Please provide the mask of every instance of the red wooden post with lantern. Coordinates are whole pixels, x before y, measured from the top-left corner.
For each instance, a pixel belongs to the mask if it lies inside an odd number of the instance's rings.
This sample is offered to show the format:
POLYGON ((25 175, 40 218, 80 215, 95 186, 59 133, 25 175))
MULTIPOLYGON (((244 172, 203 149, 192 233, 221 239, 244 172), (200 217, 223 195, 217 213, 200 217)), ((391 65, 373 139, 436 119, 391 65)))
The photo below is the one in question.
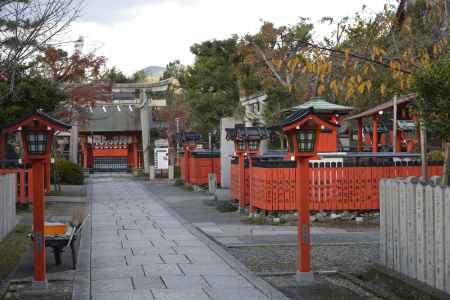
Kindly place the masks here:
POLYGON ((328 143, 322 143, 328 140, 328 135, 333 139, 337 139, 337 129, 339 121, 334 117, 320 114, 315 114, 313 108, 298 110, 286 118, 282 123, 283 132, 287 135, 289 143, 289 150, 290 160, 297 160, 296 177, 296 200, 298 211, 298 240, 299 244, 298 271, 297 275, 299 280, 304 281, 309 281, 313 280, 313 275, 311 271, 310 252, 311 247, 310 232, 310 203, 309 187, 310 183, 309 174, 309 159, 318 158, 316 155, 319 150, 326 148, 328 143))
POLYGON ((248 187, 246 186, 245 169, 246 161, 251 165, 251 158, 259 154, 261 140, 269 138, 269 131, 263 127, 245 127, 242 125, 236 125, 235 128, 226 128, 226 140, 233 140, 235 145, 235 156, 237 156, 239 160, 239 207, 242 211, 248 203, 247 204, 246 194, 248 187))
POLYGON ((32 191, 33 195, 33 230, 34 252, 34 280, 33 285, 38 288, 44 288, 47 286, 46 271, 45 238, 44 234, 45 218, 44 192, 45 184, 45 171, 46 163, 50 162, 52 140, 54 135, 55 131, 64 131, 70 128, 70 126, 38 110, 37 112, 27 115, 19 120, 7 126, 3 129, 3 133, 11 133, 19 131, 21 135, 24 155, 23 159, 25 163, 31 162, 33 175, 32 191))

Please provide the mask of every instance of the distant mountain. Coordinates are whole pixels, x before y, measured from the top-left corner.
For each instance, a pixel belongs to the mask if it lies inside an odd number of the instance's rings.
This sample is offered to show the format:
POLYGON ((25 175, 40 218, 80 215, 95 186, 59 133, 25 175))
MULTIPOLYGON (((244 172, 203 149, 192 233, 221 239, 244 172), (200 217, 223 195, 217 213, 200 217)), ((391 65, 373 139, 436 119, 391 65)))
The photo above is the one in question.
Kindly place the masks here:
POLYGON ((162 76, 165 70, 165 68, 164 67, 156 66, 150 66, 140 70, 144 72, 146 76, 158 77, 162 76))

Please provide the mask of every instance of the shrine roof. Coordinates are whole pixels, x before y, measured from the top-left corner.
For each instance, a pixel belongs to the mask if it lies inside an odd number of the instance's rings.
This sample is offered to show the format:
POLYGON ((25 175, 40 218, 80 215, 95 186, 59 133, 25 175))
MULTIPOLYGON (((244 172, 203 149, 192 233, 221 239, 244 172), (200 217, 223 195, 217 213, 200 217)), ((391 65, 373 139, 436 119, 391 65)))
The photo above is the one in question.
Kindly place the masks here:
POLYGON ((37 111, 29 113, 20 118, 13 122, 5 125, 3 128, 0 128, 1 129, 5 131, 15 130, 15 127, 20 127, 22 123, 27 122, 27 118, 28 119, 34 116, 38 117, 56 127, 62 130, 68 129, 72 128, 70 127, 72 126, 56 118, 49 114, 44 112, 41 110, 37 110, 37 111))
POLYGON ((251 127, 237 126, 234 128, 226 128, 226 136, 227 140, 235 140, 258 141, 264 139, 266 139, 270 137, 270 133, 268 129, 264 127, 251 127))
MULTIPOLYGON (((393 108, 394 104, 394 99, 374 107, 370 109, 355 115, 349 117, 344 120, 348 120, 347 121, 371 116, 376 114, 380 111, 393 108)), ((416 98, 416 94, 410 94, 405 96, 404 96, 397 99, 397 105, 402 105, 407 104, 411 102, 416 98)))
POLYGON ((322 98, 318 97, 314 97, 308 101, 300 105, 291 108, 287 111, 293 111, 304 110, 309 108, 313 108, 316 113, 326 113, 324 112, 333 113, 345 114, 353 110, 353 107, 345 106, 329 102, 322 98))
MULTIPOLYGON (((82 114, 82 118, 80 128, 80 132, 124 132, 141 131, 141 125, 140 110, 136 107, 131 107, 127 105, 107 105, 103 106, 96 106, 85 110, 82 114)), ((151 121, 150 127, 154 127, 153 121, 151 121)))

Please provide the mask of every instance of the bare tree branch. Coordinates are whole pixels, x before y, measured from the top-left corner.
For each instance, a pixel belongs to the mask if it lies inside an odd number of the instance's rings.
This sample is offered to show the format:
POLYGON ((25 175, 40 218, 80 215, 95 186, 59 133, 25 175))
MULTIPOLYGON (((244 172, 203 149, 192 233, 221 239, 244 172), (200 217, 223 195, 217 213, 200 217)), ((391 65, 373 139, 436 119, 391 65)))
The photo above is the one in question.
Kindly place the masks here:
MULTIPOLYGON (((21 0, 0 0, 0 74, 8 79, 10 93, 14 91, 15 76, 17 75, 18 69, 30 61, 40 51, 46 48, 52 44, 57 44, 63 33, 65 33, 69 26, 79 15, 81 5, 83 0, 29 0, 25 1, 21 0)), ((0 95, 0 104, 9 94, 7 95, 0 95)))

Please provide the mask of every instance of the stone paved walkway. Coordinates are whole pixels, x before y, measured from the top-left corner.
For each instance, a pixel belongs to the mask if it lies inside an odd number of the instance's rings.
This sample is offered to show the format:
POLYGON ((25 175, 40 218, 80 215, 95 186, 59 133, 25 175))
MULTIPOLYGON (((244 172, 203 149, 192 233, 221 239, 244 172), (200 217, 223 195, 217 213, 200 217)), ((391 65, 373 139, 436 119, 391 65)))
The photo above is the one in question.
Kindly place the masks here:
MULTIPOLYGON (((270 297, 229 264, 215 251, 191 231, 191 227, 184 223, 156 200, 154 195, 145 190, 141 183, 125 177, 93 177, 91 185, 91 211, 90 262, 82 264, 75 289, 89 285, 91 298, 95 300, 182 299, 209 300, 229 299, 264 300, 270 297)), ((86 293, 74 291, 74 295, 80 295, 79 299, 89 299, 86 293)), ((80 252, 82 256, 88 254, 86 248, 80 252)))

